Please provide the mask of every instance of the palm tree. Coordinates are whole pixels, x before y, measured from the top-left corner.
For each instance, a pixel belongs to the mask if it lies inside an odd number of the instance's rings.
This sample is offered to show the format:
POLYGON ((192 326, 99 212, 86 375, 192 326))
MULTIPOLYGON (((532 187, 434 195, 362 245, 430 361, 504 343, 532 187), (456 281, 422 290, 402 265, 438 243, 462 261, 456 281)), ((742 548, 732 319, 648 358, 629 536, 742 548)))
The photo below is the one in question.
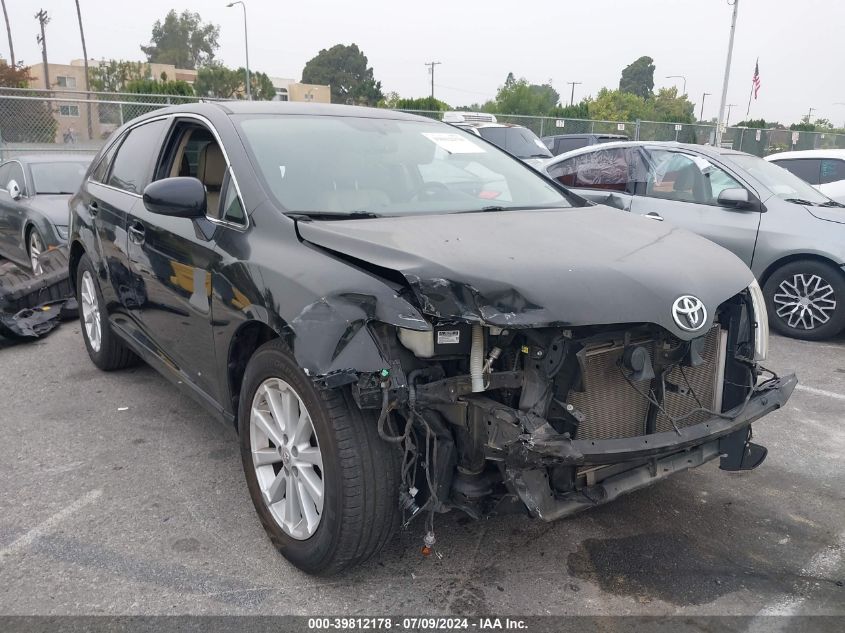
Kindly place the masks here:
POLYGON ((9 19, 5 3, 5 0, 0 0, 0 4, 2 4, 8 38, 9 45, 10 51, 10 59, 12 67, 16 67, 16 62, 11 31, 10 26, 9 19))

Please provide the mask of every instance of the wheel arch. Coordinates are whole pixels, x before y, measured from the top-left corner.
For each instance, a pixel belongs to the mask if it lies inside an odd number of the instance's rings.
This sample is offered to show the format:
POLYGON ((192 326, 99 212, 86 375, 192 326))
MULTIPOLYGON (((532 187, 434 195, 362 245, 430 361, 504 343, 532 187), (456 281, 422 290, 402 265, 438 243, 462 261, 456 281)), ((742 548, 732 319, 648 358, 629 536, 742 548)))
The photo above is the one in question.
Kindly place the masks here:
POLYGON ((79 263, 82 257, 86 252, 84 247, 80 242, 75 240, 70 244, 69 249, 68 259, 69 281, 72 289, 76 292, 76 280, 79 263))
POLYGON ((811 253, 794 253, 782 257, 770 264, 759 277, 759 284, 763 288, 774 272, 783 266, 798 261, 813 261, 829 265, 838 270, 842 270, 842 265, 831 259, 822 255, 811 253))
POLYGON ((250 360, 260 346, 271 340, 280 339, 290 347, 292 333, 285 323, 281 323, 282 327, 278 330, 262 321, 252 320, 241 324, 234 334, 230 342, 227 357, 226 374, 229 399, 229 405, 235 414, 235 423, 237 427, 237 414, 241 389, 246 368, 250 360))

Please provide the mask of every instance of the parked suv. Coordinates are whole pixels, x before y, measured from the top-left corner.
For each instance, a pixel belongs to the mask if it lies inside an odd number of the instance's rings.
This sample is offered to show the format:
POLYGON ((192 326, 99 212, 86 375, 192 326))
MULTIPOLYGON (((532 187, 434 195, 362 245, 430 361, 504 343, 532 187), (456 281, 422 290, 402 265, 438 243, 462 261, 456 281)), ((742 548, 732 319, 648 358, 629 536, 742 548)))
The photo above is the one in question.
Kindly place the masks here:
POLYGON ((795 384, 795 377, 762 377, 768 341, 765 303, 751 272, 738 258, 709 241, 678 229, 586 202, 476 136, 433 120, 381 109, 309 104, 226 102, 177 106, 143 115, 112 134, 71 202, 70 271, 78 295, 84 343, 95 366, 115 370, 142 358, 222 420, 238 428, 245 480, 256 511, 273 543, 293 564, 311 573, 333 574, 377 553, 401 522, 426 521, 428 546, 433 545, 437 513, 458 509, 476 518, 511 507, 548 521, 595 506, 672 474, 718 458, 724 470, 750 470, 764 461, 765 449, 751 442, 751 422, 784 405, 795 384))
POLYGON ((770 155, 764 158, 769 161, 788 170, 814 187, 827 196, 841 203, 845 203, 845 149, 827 149, 823 150, 812 150, 785 152, 770 155))
POLYGON ((494 115, 486 113, 458 112, 444 112, 443 121, 481 137, 532 166, 537 168, 545 161, 553 156, 544 143, 529 129, 520 125, 499 123, 494 115))
POLYGON ((545 171, 552 178, 590 199, 692 230, 731 250, 752 269, 764 290, 773 327, 783 335, 812 340, 833 337, 845 329, 845 205, 832 200, 786 170, 757 157, 730 149, 696 145, 650 142, 627 142, 584 148, 560 156, 546 164, 545 171))

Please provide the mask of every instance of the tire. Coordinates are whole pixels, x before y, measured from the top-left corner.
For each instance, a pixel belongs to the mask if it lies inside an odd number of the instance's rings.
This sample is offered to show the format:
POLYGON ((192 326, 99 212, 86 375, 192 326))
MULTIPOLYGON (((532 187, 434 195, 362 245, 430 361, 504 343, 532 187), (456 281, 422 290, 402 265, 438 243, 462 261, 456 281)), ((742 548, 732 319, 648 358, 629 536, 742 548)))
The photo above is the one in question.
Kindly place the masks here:
POLYGON ((78 264, 77 273, 76 289, 80 323, 86 348, 93 363, 101 370, 110 371, 121 369, 137 364, 138 358, 111 330, 96 272, 88 254, 83 254, 78 264), (100 334, 95 337, 93 327, 100 334))
POLYGON ((275 547, 294 565, 307 573, 328 576, 365 561, 381 549, 398 527, 400 454, 398 447, 385 443, 378 435, 375 417, 359 410, 348 390, 331 390, 317 386, 300 368, 282 341, 274 340, 261 346, 249 361, 243 380, 238 415, 242 459, 248 489, 261 522, 275 547), (277 424, 270 405, 273 389, 281 411, 293 411, 291 418, 301 421, 303 406, 310 417, 311 426, 298 435, 289 430, 293 427, 277 424), (281 447, 275 445, 263 428, 254 409, 268 412, 281 447), (297 517, 295 510, 288 513, 288 498, 300 499, 300 520, 283 527, 284 517, 297 517), (313 485, 305 484, 318 476, 322 486, 322 507, 308 491, 313 485), (314 464, 315 447, 322 469, 303 462, 306 451, 312 455, 307 460, 314 464), (276 459, 273 464, 256 465, 259 453, 261 461, 276 459), (273 483, 285 482, 274 490, 283 490, 272 497, 273 483), (299 415, 287 406, 299 406, 299 415), (315 510, 319 513, 315 524, 313 520, 315 510), (293 456, 296 444, 300 452, 293 456))
POLYGON ((26 233, 26 250, 30 263, 30 267, 34 275, 38 275, 42 274, 42 269, 40 264, 37 259, 40 255, 44 253, 46 249, 44 241, 39 231, 36 227, 32 226, 26 233))
POLYGON ((833 265, 813 260, 799 260, 787 264, 776 270, 766 282, 763 289, 771 326, 777 332, 785 336, 807 340, 820 340, 834 337, 845 328, 845 275, 833 265))

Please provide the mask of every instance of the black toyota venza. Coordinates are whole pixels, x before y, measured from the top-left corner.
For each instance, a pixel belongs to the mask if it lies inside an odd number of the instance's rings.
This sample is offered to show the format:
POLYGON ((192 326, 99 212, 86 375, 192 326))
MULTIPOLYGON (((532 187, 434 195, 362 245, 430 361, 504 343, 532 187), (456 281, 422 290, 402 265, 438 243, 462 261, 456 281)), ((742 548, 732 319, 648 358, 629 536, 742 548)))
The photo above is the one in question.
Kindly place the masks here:
POLYGON ((758 363, 766 356, 768 335, 765 305, 752 273, 738 258, 710 242, 660 222, 586 202, 478 137, 432 120, 385 110, 340 106, 267 103, 205 103, 150 112, 115 131, 89 169, 81 189, 71 200, 70 257, 87 351, 100 369, 115 370, 142 358, 239 431, 245 479, 256 510, 273 543, 293 564, 309 572, 329 574, 363 561, 382 548, 401 521, 426 521, 426 545, 433 544, 436 514, 456 508, 476 518, 515 508, 547 521, 612 500, 621 494, 718 457, 723 470, 748 470, 762 463, 766 450, 750 442, 752 421, 785 404, 796 378, 767 376, 758 363))

